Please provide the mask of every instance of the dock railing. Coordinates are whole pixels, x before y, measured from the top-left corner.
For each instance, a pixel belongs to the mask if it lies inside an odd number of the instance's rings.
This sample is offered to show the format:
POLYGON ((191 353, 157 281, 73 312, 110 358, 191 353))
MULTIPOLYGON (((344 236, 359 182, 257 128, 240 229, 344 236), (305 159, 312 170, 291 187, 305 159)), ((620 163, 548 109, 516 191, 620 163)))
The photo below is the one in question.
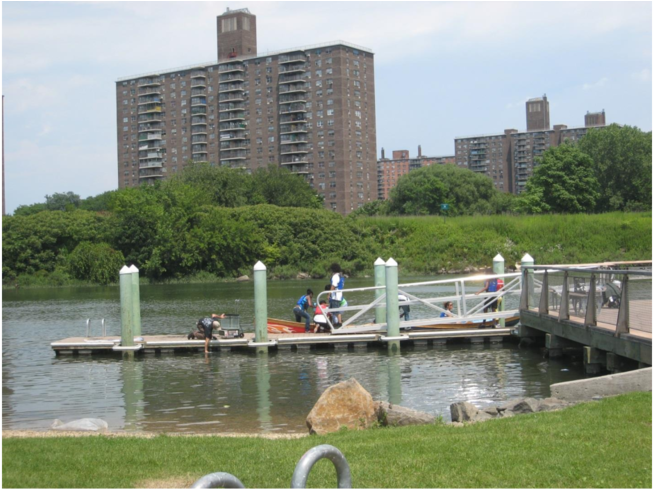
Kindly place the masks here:
POLYGON ((530 284, 523 288, 520 301, 520 310, 536 312, 541 315, 557 316, 559 321, 566 320, 582 324, 584 328, 595 327, 613 331, 615 336, 630 334, 651 338, 651 290, 652 282, 651 261, 625 265, 616 264, 605 266, 593 266, 588 268, 571 266, 528 266, 523 268, 524 283, 530 284), (528 277, 535 275, 541 280, 528 281, 528 277), (532 290, 528 290, 532 282, 532 290))
MULTIPOLYGON (((400 302, 400 306, 416 306, 416 311, 411 310, 410 315, 416 318, 400 322, 401 329, 429 325, 444 325, 454 323, 492 321, 496 319, 515 317, 519 312, 519 299, 521 295, 521 273, 478 275, 451 279, 399 284, 397 292, 408 299, 400 302), (504 286, 495 292, 476 293, 484 287, 485 280, 502 279, 504 286), (492 298, 500 304, 496 311, 483 312, 487 298, 492 298), (454 302, 453 317, 440 317, 444 310, 444 302, 454 302)), ((377 308, 386 308, 385 286, 346 289, 340 290, 347 301, 348 306, 328 309, 329 314, 355 312, 352 316, 344 320, 341 328, 334 328, 333 322, 326 318, 333 334, 376 329, 387 327, 386 323, 372 324, 372 313, 377 308), (365 302, 377 290, 382 290, 383 294, 371 302, 365 302), (355 322, 363 325, 356 327, 352 326, 355 322)), ((316 304, 323 300, 328 301, 331 291, 321 291, 316 298, 316 304)))

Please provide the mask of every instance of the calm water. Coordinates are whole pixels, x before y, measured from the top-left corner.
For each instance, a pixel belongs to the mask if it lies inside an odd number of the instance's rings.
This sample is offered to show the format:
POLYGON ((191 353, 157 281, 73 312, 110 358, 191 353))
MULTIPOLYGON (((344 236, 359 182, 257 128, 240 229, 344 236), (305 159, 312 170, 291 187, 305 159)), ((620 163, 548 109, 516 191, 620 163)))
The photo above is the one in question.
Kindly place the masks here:
MULTIPOLYGON (((114 357, 56 357, 49 346, 52 341, 85 334, 85 318, 93 319, 91 336, 100 335, 100 318, 105 318, 109 335, 119 335, 120 304, 118 287, 101 288, 22 290, 3 292, 3 380, 2 417, 4 429, 48 429, 55 417, 67 421, 84 417, 98 417, 108 421, 111 430, 200 432, 306 432, 305 417, 324 390, 335 383, 354 377, 376 398, 449 418, 449 404, 465 400, 481 406, 521 396, 548 397, 552 383, 583 378, 582 364, 543 359, 536 349, 519 350, 515 344, 452 345, 410 350, 405 347, 399 356, 390 356, 382 350, 278 352, 259 356, 250 353, 174 354, 139 357, 130 362, 114 357)), ((252 282, 236 284, 141 286, 142 334, 187 333, 198 318, 212 312, 240 313, 245 331, 252 331, 254 311, 252 282)), ((327 281, 270 281, 268 289, 268 315, 291 319, 292 306, 308 286, 319 292, 327 281)), ((372 279, 348 279, 347 288, 372 286, 372 279)), ((371 299, 372 295, 348 296, 349 303, 371 299)), ((433 294, 434 288, 420 288, 415 295, 433 294)), ((426 312, 412 306, 411 316, 418 317, 426 312)), ((450 291, 443 288, 434 291, 442 296, 450 291)), ((434 278, 416 278, 410 281, 430 280, 434 278)))

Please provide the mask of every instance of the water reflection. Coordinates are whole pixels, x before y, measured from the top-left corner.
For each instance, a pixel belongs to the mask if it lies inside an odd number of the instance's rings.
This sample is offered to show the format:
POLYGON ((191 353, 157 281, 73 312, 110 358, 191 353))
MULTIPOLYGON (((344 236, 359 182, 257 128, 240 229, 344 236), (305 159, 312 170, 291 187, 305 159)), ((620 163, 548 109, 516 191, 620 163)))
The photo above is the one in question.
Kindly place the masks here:
MULTIPOLYGON (((104 418, 112 429, 189 432, 306 432, 305 419, 320 395, 330 386, 353 377, 375 398, 448 418, 450 403, 467 400, 480 406, 521 396, 547 397, 550 383, 584 378, 581 361, 544 360, 537 350, 519 350, 514 344, 436 345, 418 349, 404 348, 394 356, 381 349, 281 351, 264 355, 242 352, 218 352, 207 355, 190 353, 138 356, 129 362, 119 357, 55 357, 48 343, 66 337, 84 335, 86 317, 93 317, 96 325, 105 316, 110 334, 116 334, 119 321, 118 288, 74 289, 8 292, 3 299, 3 382, 2 417, 4 429, 48 429, 54 419, 70 420, 85 417, 104 418), (39 341, 24 332, 39 330, 39 341)), ((245 325, 253 315, 252 284, 212 284, 208 285, 142 287, 141 293, 143 333, 184 333, 191 329, 196 318, 213 311, 233 312, 236 303, 245 325)), ((295 290, 318 289, 320 282, 272 282, 268 291, 270 316, 286 317, 296 299, 295 290)), ((363 281, 349 280, 351 287, 369 285, 363 281)))

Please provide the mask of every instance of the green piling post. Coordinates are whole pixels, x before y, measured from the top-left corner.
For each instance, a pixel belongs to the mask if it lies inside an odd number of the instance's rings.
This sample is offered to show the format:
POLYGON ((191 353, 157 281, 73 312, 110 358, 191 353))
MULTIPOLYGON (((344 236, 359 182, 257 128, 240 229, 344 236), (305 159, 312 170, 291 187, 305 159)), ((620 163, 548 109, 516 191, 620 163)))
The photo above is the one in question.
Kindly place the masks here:
MULTIPOLYGON (((505 261, 501 254, 497 254, 493 259, 493 272, 497 275, 501 275, 505 273, 505 261)), ((504 301, 502 300, 498 305, 497 311, 501 312, 504 311, 504 301)), ((500 318, 500 325, 502 328, 505 327, 505 318, 500 318)))
POLYGON ((132 288, 132 274, 130 270, 127 266, 124 266, 120 271, 120 291, 121 313, 121 346, 134 346, 133 325, 133 311, 132 288))
MULTIPOLYGON (((374 263, 374 287, 383 287, 386 285, 385 276, 385 268, 386 262, 379 257, 374 263)), ((386 318, 386 308, 382 307, 377 307, 375 310, 375 319, 377 324, 384 322, 386 318)), ((376 289, 375 292, 375 299, 377 299, 385 293, 384 289, 376 289)))
MULTIPOLYGON (((259 343, 268 342, 267 331, 267 270, 265 265, 259 260, 254 267, 255 316, 255 341, 259 343)), ((268 352, 268 347, 257 347, 257 352, 268 352)))
MULTIPOLYGON (((528 285, 528 306, 529 308, 533 307, 534 303, 534 270, 530 268, 527 275, 528 285)), ((523 276, 524 266, 530 266, 534 265, 534 259, 527 252, 522 258, 521 262, 522 270, 522 278, 523 276)), ((522 288, 525 285, 522 281, 522 288)))
POLYGON ((141 332, 140 295, 139 269, 132 265, 129 269, 131 273, 132 284, 132 288, 133 326, 133 336, 136 338, 141 337, 142 333, 141 332))
MULTIPOLYGON (((387 337, 398 337, 400 330, 399 326, 400 318, 399 320, 398 281, 398 266, 396 261, 392 257, 385 263, 386 293, 386 301, 387 337)), ((401 348, 398 340, 388 341, 388 347, 389 351, 397 351, 401 348)))

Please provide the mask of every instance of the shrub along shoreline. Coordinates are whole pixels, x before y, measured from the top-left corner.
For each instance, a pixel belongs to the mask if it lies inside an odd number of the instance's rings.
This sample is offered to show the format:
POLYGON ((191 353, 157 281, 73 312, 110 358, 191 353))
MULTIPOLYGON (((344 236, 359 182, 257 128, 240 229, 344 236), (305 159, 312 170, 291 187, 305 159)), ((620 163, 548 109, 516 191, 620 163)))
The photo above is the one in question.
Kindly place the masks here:
POLYGON ((372 275, 375 258, 395 258, 404 274, 464 273, 473 269, 491 266, 493 257, 499 252, 505 258, 507 269, 519 262, 525 252, 534 257, 537 264, 582 263, 651 259, 651 212, 629 213, 517 216, 464 216, 445 219, 433 216, 415 217, 346 217, 321 209, 284 208, 268 205, 236 208, 204 207, 199 211, 167 222, 166 213, 139 214, 139 221, 130 213, 112 213, 45 211, 30 216, 8 216, 3 219, 3 287, 70 286, 117 283, 119 269, 124 263, 135 264, 149 283, 200 283, 232 280, 241 275, 251 275, 252 264, 260 259, 267 265, 270 279, 294 279, 300 271, 318 279, 327 276, 330 264, 338 261, 348 276, 372 275))

